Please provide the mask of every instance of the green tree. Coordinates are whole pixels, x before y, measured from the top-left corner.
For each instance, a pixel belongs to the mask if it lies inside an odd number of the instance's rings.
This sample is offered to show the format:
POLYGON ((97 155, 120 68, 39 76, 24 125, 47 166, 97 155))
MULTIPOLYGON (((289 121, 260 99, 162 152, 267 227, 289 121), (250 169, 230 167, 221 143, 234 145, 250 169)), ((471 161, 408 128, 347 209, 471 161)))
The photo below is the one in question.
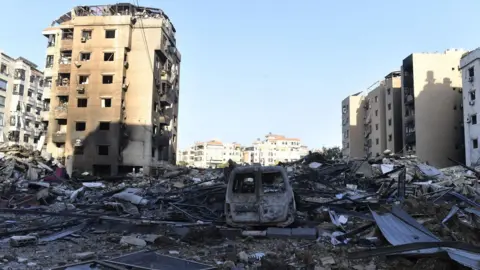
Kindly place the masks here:
POLYGON ((331 160, 338 159, 342 158, 342 152, 340 148, 341 147, 335 146, 337 147, 329 147, 331 148, 323 147, 322 149, 322 153, 327 160, 331 160))
POLYGON ((228 162, 224 163, 223 163, 216 166, 216 168, 225 168, 229 166, 228 162))
POLYGON ((181 166, 185 167, 189 165, 188 162, 182 161, 180 161, 176 164, 179 166, 181 166))

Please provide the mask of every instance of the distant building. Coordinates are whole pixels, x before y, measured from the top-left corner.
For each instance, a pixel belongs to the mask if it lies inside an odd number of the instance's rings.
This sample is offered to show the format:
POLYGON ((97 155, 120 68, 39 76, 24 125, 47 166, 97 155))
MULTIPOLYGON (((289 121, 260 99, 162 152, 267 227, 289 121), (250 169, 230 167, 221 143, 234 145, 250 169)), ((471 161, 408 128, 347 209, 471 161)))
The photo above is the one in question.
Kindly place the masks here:
POLYGON ((274 165, 280 162, 290 162, 299 160, 308 154, 308 148, 301 143, 300 139, 296 138, 288 138, 282 135, 277 135, 270 133, 266 135, 264 140, 257 139, 253 144, 253 145, 245 148, 244 162, 251 164, 254 163, 259 163, 265 166, 268 165, 274 165))
POLYGON ((342 152, 343 156, 350 157, 364 157, 365 153, 364 138, 364 114, 365 110, 364 105, 364 101, 365 97, 362 95, 362 91, 357 93, 349 96, 342 101, 342 152))
POLYGON ((462 161, 464 157, 464 144, 462 101, 462 79, 459 67, 460 60, 465 50, 454 49, 439 53, 414 53, 405 58, 402 65, 402 101, 404 121, 404 148, 406 154, 412 154, 418 156, 422 160, 434 166, 445 167, 454 165, 448 158, 462 161))
MULTIPOLYGON (((44 98, 43 93, 43 73, 37 69, 37 65, 22 57, 14 58, 0 51, 0 132, 0 141, 12 144, 18 144, 31 147, 36 146, 44 132, 44 125, 42 122, 41 114, 45 107, 43 103, 44 98)), ((40 142, 40 149, 44 142, 40 142)))
POLYGON ((226 163, 230 159, 237 163, 241 162, 243 157, 243 153, 241 145, 236 143, 223 143, 218 140, 213 140, 205 142, 196 142, 195 145, 190 147, 185 150, 179 152, 179 157, 176 163, 183 162, 190 166, 201 168, 214 168, 226 163))

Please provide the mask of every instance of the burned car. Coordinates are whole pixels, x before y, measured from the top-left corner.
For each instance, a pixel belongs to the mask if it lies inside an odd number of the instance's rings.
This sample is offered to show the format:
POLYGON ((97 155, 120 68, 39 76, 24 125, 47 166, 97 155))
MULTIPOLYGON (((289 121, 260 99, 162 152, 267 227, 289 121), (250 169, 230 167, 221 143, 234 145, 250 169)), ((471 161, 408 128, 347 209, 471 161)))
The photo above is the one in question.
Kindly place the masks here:
POLYGON ((263 166, 247 166, 243 167, 237 167, 230 173, 227 186, 225 208, 225 215, 227 224, 235 227, 258 226, 273 226, 284 227, 293 223, 295 219, 296 209, 293 190, 289 182, 285 169, 279 166, 261 167, 263 166))

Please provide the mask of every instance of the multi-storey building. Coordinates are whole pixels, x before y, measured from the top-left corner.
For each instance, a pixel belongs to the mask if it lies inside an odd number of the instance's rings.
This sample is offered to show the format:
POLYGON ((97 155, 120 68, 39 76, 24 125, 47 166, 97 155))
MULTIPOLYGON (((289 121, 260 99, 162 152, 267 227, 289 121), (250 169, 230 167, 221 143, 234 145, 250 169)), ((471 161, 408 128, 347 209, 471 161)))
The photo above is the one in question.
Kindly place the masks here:
POLYGON ((364 115, 365 111, 364 104, 364 97, 361 91, 357 93, 349 96, 342 101, 342 152, 343 156, 350 157, 364 157, 365 153, 364 144, 364 115))
POLYGON ((244 162, 252 164, 253 163, 259 163, 264 166, 277 164, 279 162, 290 162, 299 160, 308 154, 308 148, 301 143, 300 139, 296 138, 288 138, 282 135, 277 135, 270 133, 266 135, 264 140, 257 139, 252 146, 245 148, 245 153, 243 156, 244 162))
POLYGON ((480 48, 479 48, 463 55, 460 61, 460 67, 462 75, 463 113, 465 152, 465 161, 468 166, 476 166, 480 165, 480 149, 479 145, 480 135, 480 102, 476 99, 477 89, 480 89, 480 48))
POLYGON ((48 38, 45 74, 45 85, 49 102, 48 125, 47 149, 55 158, 65 158, 67 167, 92 172, 96 174, 110 174, 125 173, 142 168, 145 173, 150 173, 158 161, 165 160, 175 162, 177 145, 180 54, 176 48, 175 29, 166 14, 160 9, 135 6, 130 4, 117 4, 100 6, 79 6, 64 14, 42 33, 48 38))
POLYGON ((386 148, 386 131, 385 112, 386 108, 385 103, 385 86, 383 81, 374 84, 373 89, 369 92, 364 100, 364 106, 365 110, 364 117, 364 153, 371 157, 379 156, 386 148))
POLYGON ((13 58, 0 51, 1 58, 0 64, 0 141, 37 148, 39 141, 44 130, 41 117, 41 113, 43 109, 43 73, 37 69, 37 65, 22 57, 17 58, 13 58))
POLYGON ((414 53, 403 60, 402 71, 402 102, 404 121, 404 147, 407 154, 413 154, 432 165, 439 167, 443 167, 452 165, 448 158, 463 160, 464 155, 463 144, 464 138, 462 124, 462 80, 459 68, 460 58, 467 51, 454 49, 439 53, 414 53))
POLYGON ((223 143, 218 140, 212 140, 207 142, 196 142, 194 148, 194 160, 193 164, 188 164, 201 168, 206 168, 210 167, 214 168, 220 165, 226 163, 230 159, 237 163, 241 162, 243 157, 242 148, 240 144, 234 143, 223 143))
POLYGON ((403 138, 402 127, 403 123, 402 112, 401 80, 401 71, 394 71, 385 76, 384 84, 385 90, 384 92, 385 96, 385 106, 386 148, 390 150, 394 153, 401 153, 403 148, 403 138))
POLYGON ((193 166, 195 161, 195 155, 196 151, 194 146, 193 146, 183 150, 178 150, 177 159, 177 164, 182 164, 193 166))

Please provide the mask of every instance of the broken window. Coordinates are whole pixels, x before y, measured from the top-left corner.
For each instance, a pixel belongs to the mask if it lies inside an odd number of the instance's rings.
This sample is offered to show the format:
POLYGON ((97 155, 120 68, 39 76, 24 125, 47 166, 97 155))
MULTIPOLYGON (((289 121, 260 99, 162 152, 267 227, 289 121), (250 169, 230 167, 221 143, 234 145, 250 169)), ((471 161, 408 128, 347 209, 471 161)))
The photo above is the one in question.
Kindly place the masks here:
POLYGON ((66 133, 67 129, 67 120, 65 119, 57 119, 57 130, 55 130, 59 133, 66 133))
POLYGON ((472 67, 468 69, 468 76, 470 77, 474 77, 475 74, 474 67, 472 67))
POLYGON ((255 175, 252 173, 239 173, 235 175, 233 186, 233 192, 236 193, 255 193, 255 175))
POLYGON ((14 74, 14 79, 19 79, 23 81, 25 80, 26 72, 24 69, 15 69, 14 74))
POLYGON ((105 30, 105 38, 107 39, 111 39, 115 38, 116 34, 116 30, 114 29, 108 29, 110 30, 105 30))
POLYGON ((84 38, 86 40, 90 40, 92 37, 92 30, 82 30, 82 38, 84 38))
POLYGON ((91 53, 89 52, 84 52, 80 53, 80 61, 90 61, 91 53))
POLYGON ((57 81, 57 86, 69 86, 70 82, 70 73, 59 73, 59 75, 57 81))
POLYGON ((110 107, 112 106, 112 102, 111 98, 102 98, 101 103, 102 108, 110 107))
POLYGON ((74 155, 83 155, 84 151, 83 146, 74 146, 74 155))
MULTIPOLYGON (((271 193, 281 193, 285 191, 285 184, 282 173, 278 172, 274 172, 270 173, 271 172, 267 173, 263 173, 262 176, 262 189, 264 194, 271 193)), ((270 162, 273 162, 273 159, 270 159, 270 162)))
POLYGON ((77 101, 77 107, 82 108, 87 107, 88 101, 88 99, 86 98, 78 98, 77 101))
POLYGON ((58 96, 59 103, 62 104, 68 104, 69 98, 68 96, 58 96))
POLYGON ((110 122, 100 122, 99 125, 99 130, 101 130, 105 131, 110 129, 110 122))
POLYGON ((472 142, 474 150, 475 149, 479 148, 478 147, 478 139, 473 139, 472 142))
POLYGON ((79 84, 88 84, 89 79, 89 75, 79 75, 79 84))
POLYGON ((23 96, 24 92, 24 85, 20 84, 14 84, 13 93, 15 95, 19 95, 23 96))
POLYGON ((391 89, 389 87, 387 90, 387 94, 390 95, 391 93, 391 89))
POLYGON ((63 65, 67 65, 71 63, 72 57, 72 51, 70 50, 66 50, 68 51, 61 51, 60 56, 60 61, 59 63, 63 65))
POLYGON ((77 131, 85 131, 86 129, 86 122, 76 122, 75 129, 77 131))
POLYGON ((34 91, 32 90, 28 90, 27 93, 28 98, 29 97, 33 97, 34 91))
POLYGON ((109 153, 109 146, 107 145, 98 145, 97 151, 98 155, 108 155, 109 153))
POLYGON ((53 66, 54 60, 54 56, 52 55, 47 55, 46 62, 46 66, 44 67, 48 68, 52 68, 53 66))
POLYGON ((54 47, 55 45, 55 35, 53 34, 49 35, 48 36, 48 42, 47 47, 54 47))
POLYGON ((105 84, 112 84, 113 82, 113 75, 103 75, 102 78, 102 83, 105 84))
POLYGON ((469 96, 471 101, 475 101, 476 99, 476 90, 474 89, 470 91, 469 92, 469 96))
POLYGON ((62 40, 72 40, 73 38, 74 29, 72 28, 65 28, 67 29, 62 29, 62 40))
POLYGON ((114 55, 116 55, 112 52, 105 52, 104 55, 104 61, 114 61, 114 55))
POLYGON ((473 114, 471 117, 471 121, 472 125, 476 125, 477 123, 477 114, 473 114))

